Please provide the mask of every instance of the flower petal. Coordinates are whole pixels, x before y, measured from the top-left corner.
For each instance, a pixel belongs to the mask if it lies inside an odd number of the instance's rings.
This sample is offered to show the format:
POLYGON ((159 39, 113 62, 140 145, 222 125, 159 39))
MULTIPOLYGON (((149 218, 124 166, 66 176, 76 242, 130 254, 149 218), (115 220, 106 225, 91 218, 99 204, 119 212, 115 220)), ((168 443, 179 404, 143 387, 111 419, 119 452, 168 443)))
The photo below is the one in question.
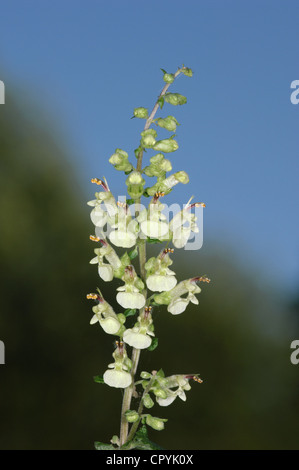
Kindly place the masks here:
POLYGON ((107 370, 104 374, 103 376, 104 382, 108 385, 112 387, 119 388, 126 388, 131 385, 132 381, 132 377, 131 376, 128 372, 115 370, 107 370))
POLYGON ((169 291, 175 287, 177 283, 175 276, 171 275, 151 275, 147 278, 146 283, 148 288, 152 291, 162 292, 165 291, 169 291))
POLYGON ((135 332, 131 329, 127 329, 124 333, 123 338, 124 342, 137 349, 144 349, 148 348, 151 344, 152 343, 152 339, 148 336, 147 335, 136 332, 135 332))
POLYGON ((119 292, 116 297, 117 301, 122 307, 126 309, 129 308, 135 309, 139 309, 143 308, 146 302, 146 300, 144 296, 140 293, 120 292, 119 292))

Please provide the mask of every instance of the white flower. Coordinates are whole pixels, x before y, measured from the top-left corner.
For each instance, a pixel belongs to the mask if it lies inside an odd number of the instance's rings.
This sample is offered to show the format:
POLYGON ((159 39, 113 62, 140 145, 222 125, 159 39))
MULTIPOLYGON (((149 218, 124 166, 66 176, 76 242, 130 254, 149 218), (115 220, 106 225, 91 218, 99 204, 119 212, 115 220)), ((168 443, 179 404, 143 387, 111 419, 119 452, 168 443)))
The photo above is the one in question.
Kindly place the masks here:
POLYGON ((137 288, 133 286, 130 286, 130 291, 126 291, 127 287, 126 286, 122 286, 117 289, 119 292, 116 297, 117 301, 123 308, 128 309, 128 308, 135 309, 140 309, 144 307, 146 300, 143 294, 141 294, 137 288))
POLYGON ((92 318, 90 322, 90 324, 94 324, 97 322, 99 322, 104 331, 108 334, 116 334, 119 330, 121 326, 121 324, 118 320, 118 319, 112 316, 109 316, 105 318, 101 317, 99 314, 95 314, 92 318))
POLYGON ((122 325, 114 311, 112 307, 99 295, 94 295, 95 300, 98 300, 98 304, 92 308, 94 315, 89 323, 92 325, 98 322, 105 332, 109 334, 117 334, 120 329, 122 325))
POLYGON ((172 289, 176 286, 177 282, 177 281, 174 275, 163 275, 155 274, 149 276, 146 281, 147 286, 151 291, 155 291, 159 292, 168 291, 172 289))
POLYGON ((124 342, 137 349, 144 349, 148 348, 151 344, 152 343, 152 339, 151 337, 147 335, 150 334, 154 335, 150 331, 148 334, 144 333, 140 332, 140 328, 135 327, 132 329, 127 329, 124 333, 123 338, 124 342))
POLYGON ((187 243, 190 236, 191 232, 198 233, 199 229, 196 223, 197 217, 190 212, 193 207, 206 207, 203 203, 190 204, 191 198, 186 205, 184 209, 174 216, 169 225, 170 229, 173 233, 173 236, 172 240, 173 244, 176 248, 180 248, 184 247, 187 243))
POLYGON ((169 227, 166 216, 160 212, 164 209, 164 205, 156 198, 154 198, 154 202, 149 205, 149 210, 144 209, 140 214, 137 219, 140 224, 140 229, 143 234, 147 237, 155 239, 163 239, 168 238, 169 234, 169 227))
POLYGON ((150 258, 145 265, 145 267, 147 274, 146 283, 148 288, 153 291, 160 292, 166 292, 172 290, 176 286, 177 282, 174 271, 173 271, 168 268, 172 263, 172 261, 169 257, 169 252, 173 252, 174 250, 166 249, 161 252, 157 258, 150 258))
POLYGON ((118 213, 116 218, 114 221, 110 221, 111 223, 111 227, 115 229, 109 233, 109 237, 110 241, 116 246, 126 248, 130 248, 136 244, 137 237, 139 229, 137 221, 132 219, 130 211, 125 207, 118 207, 118 213))
POLYGON ((186 401, 186 396, 185 392, 191 389, 188 378, 186 378, 190 376, 179 375, 175 375, 166 378, 167 382, 165 389, 167 393, 167 398, 162 398, 158 396, 156 398, 157 403, 161 406, 169 406, 178 396, 181 400, 186 401), (177 387, 175 391, 170 389, 177 387))
POLYGON ((185 311, 189 303, 190 302, 186 299, 180 298, 176 298, 178 299, 174 299, 169 305, 167 309, 168 311, 174 315, 180 314, 185 311))
POLYGON ((111 265, 106 263, 104 263, 103 258, 100 254, 94 258, 90 261, 90 264, 98 264, 98 272, 100 277, 106 282, 112 281, 113 279, 113 269, 111 265))
POLYGON ((115 370, 108 370, 104 373, 103 378, 105 383, 110 386, 112 387, 119 388, 126 388, 131 385, 132 381, 132 379, 131 374, 122 370, 117 370, 113 369, 115 370))

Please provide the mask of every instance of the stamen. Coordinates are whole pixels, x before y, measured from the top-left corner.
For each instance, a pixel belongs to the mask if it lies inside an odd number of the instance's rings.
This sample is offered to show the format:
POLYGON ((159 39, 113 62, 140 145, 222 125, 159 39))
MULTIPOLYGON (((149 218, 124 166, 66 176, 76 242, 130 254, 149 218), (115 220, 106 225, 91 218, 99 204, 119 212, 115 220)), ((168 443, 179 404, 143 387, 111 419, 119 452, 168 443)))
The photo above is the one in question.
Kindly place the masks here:
POLYGON ((188 210, 194 208, 202 207, 205 208, 206 206, 206 204, 201 202, 202 203, 193 203, 185 208, 188 210))
POLYGON ((89 237, 91 241, 98 242, 102 241, 101 240, 100 238, 92 235, 89 236, 91 237, 89 237))
POLYGON ((198 277, 194 277, 196 278, 191 279, 191 282, 203 282, 210 283, 211 281, 212 280, 208 278, 208 277, 204 275, 205 276, 198 277))
POLYGON ((199 383, 203 383, 203 379, 202 381, 199 377, 196 376, 191 377, 193 378, 193 380, 199 383))
POLYGON ((107 184, 101 180, 97 178, 92 178, 91 181, 93 183, 103 187, 104 190, 107 191, 109 190, 107 184))
POLYGON ((98 296, 99 295, 95 294, 91 293, 92 294, 87 294, 87 299, 97 300, 98 296))

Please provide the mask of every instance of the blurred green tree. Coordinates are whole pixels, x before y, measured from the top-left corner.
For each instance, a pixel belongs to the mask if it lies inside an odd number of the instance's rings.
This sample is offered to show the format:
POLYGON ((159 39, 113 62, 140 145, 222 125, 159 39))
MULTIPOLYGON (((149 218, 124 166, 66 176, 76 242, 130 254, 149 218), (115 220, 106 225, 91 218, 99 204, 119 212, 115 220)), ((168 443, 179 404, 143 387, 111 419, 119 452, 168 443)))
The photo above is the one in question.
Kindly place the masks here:
MULTIPOLYGON (((18 106, 9 99, 0 110, 0 258, 1 272, 0 295, 1 299, 0 336, 6 347, 6 365, 0 367, 1 449, 92 449, 94 440, 108 441, 118 430, 122 391, 94 384, 92 378, 111 361, 113 342, 103 334, 98 326, 89 327, 91 306, 86 300, 86 294, 101 284, 96 272, 87 262, 93 257, 93 246, 87 239, 92 228, 86 203, 88 198, 81 189, 78 175, 64 146, 49 129, 45 130, 39 121, 38 113, 18 106)), ((174 372, 199 372, 204 380, 202 385, 194 383, 186 404, 178 400, 172 408, 158 411, 172 423, 159 440, 167 449, 216 449, 298 448, 296 433, 299 415, 293 411, 297 401, 296 372, 289 360, 289 318, 274 290, 267 290, 263 282, 244 266, 238 267, 233 254, 224 256, 220 249, 204 248, 199 252, 185 252, 175 259, 183 280, 192 269, 195 274, 208 274, 212 281, 211 285, 204 285, 199 307, 191 307, 184 314, 173 317, 162 307, 155 310, 157 335, 161 345, 154 353, 144 354, 140 370, 153 370, 160 364, 163 356, 163 368, 168 375, 174 372)), ((114 287, 109 284, 109 300, 114 305, 114 287)))

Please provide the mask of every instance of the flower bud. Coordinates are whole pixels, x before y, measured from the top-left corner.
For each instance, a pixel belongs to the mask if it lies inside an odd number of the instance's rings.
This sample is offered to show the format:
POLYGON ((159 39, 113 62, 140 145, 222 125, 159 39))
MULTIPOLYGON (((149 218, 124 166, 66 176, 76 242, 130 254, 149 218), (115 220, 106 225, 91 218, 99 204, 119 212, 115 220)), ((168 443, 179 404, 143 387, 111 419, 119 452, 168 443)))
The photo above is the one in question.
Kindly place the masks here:
POLYGON ((135 422, 139 420, 139 415, 136 411, 132 410, 128 410, 125 412, 126 420, 130 423, 131 423, 135 422))
POLYGON ((110 157, 109 162, 113 165, 116 170, 128 172, 132 170, 133 168, 132 164, 128 161, 128 153, 120 149, 116 149, 114 154, 110 157))
POLYGON ((149 372, 143 371, 142 371, 140 375, 142 379, 150 379, 152 376, 149 372))
POLYGON ((174 74, 165 73, 163 77, 163 79, 165 82, 170 84, 174 82, 175 76, 174 78, 174 74))
POLYGON ((190 77, 194 76, 193 75, 193 73, 191 69, 187 67, 183 67, 182 69, 182 73, 187 76, 190 77))
POLYGON ((168 172, 172 170, 172 166, 170 161, 166 159, 162 153, 160 153, 150 158, 150 159, 151 164, 144 169, 144 173, 148 176, 152 177, 153 176, 159 177, 164 176, 166 172, 168 172))
POLYGON ((188 99, 184 96, 177 93, 166 93, 165 96, 165 101, 170 104, 175 105, 181 105, 186 104, 187 100, 188 99))
POLYGON ((152 415, 147 415, 146 418, 146 424, 154 429, 159 431, 164 429, 164 422, 168 421, 166 420, 168 419, 163 419, 151 416, 152 415))
POLYGON ((148 117, 148 110, 146 108, 142 107, 139 107, 134 109, 134 117, 143 119, 147 119, 148 117))
POLYGON ((155 396, 160 398, 165 399, 167 396, 167 392, 164 390, 160 388, 158 388, 154 390, 154 392, 155 396))
POLYGON ((126 185, 128 186, 128 192, 130 196, 134 199, 136 199, 142 196, 143 192, 143 188, 145 183, 145 181, 142 177, 141 173, 137 171, 133 171, 128 177, 126 181, 126 185))
POLYGON ((179 147, 177 141, 173 139, 165 139, 155 143, 153 147, 155 149, 153 150, 160 151, 166 153, 168 153, 176 151, 179 147))
POLYGON ((176 126, 179 125, 179 124, 175 117, 171 116, 166 117, 168 118, 159 118, 155 121, 157 125, 170 131, 176 132, 176 126))
POLYGON ((154 402, 151 398, 149 394, 146 394, 143 398, 143 403, 146 408, 148 408, 148 409, 153 407, 154 406, 154 402))
POLYGON ((142 140, 141 138, 141 143, 142 147, 147 148, 151 148, 155 145, 156 141, 157 133, 154 129, 148 129, 142 132, 141 131, 142 140))

